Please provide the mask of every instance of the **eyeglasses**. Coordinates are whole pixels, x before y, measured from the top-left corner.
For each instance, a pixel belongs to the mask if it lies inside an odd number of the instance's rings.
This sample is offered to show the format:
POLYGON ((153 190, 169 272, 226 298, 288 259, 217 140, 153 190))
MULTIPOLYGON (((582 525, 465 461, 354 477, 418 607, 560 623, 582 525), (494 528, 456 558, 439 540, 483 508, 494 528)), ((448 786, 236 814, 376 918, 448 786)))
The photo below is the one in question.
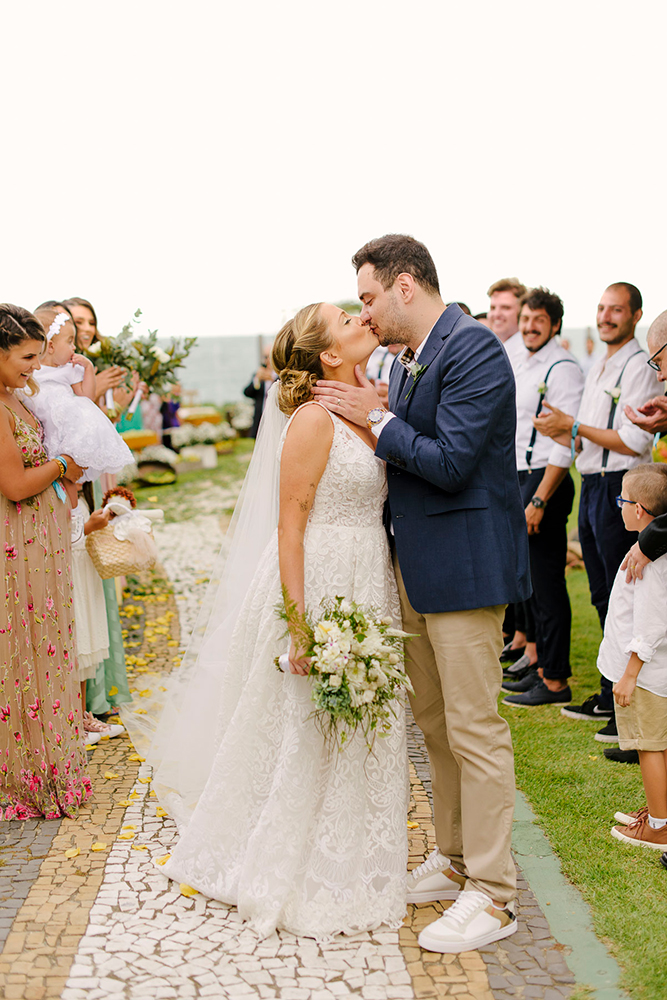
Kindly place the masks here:
POLYGON ((632 504, 639 503, 639 505, 645 512, 651 516, 657 516, 642 504, 637 501, 622 498, 622 496, 618 496, 616 499, 617 506, 622 510, 623 504, 632 504))
POLYGON ((648 358, 647 364, 653 369, 661 373, 661 368, 660 364, 654 360, 661 352, 667 348, 667 342, 649 359, 648 358))

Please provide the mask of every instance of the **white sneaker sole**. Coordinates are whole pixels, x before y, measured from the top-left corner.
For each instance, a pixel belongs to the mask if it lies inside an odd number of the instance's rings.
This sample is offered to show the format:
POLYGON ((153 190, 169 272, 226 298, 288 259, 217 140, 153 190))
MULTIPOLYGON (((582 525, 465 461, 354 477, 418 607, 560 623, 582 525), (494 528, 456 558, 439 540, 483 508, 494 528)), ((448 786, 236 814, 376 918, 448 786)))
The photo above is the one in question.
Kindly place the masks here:
POLYGON ((412 892, 408 889, 406 900, 407 904, 415 904, 445 900, 447 901, 458 899, 461 890, 457 890, 427 891, 416 891, 412 892))
POLYGON ((633 846, 639 846, 664 852, 667 845, 663 844, 658 844, 630 838, 616 830, 616 828, 612 826, 611 834, 614 838, 622 842, 627 843, 633 846))
POLYGON ((518 923, 516 919, 510 923, 492 932, 461 942, 444 942, 438 935, 430 934, 428 926, 421 932, 418 938, 418 944, 424 950, 437 953, 457 953, 472 951, 510 936, 517 931, 518 923))
POLYGON ((619 736, 605 735, 598 733, 593 737, 596 741, 604 743, 609 743, 618 744, 619 740, 619 736))
POLYGON ((611 713, 601 713, 593 715, 589 715, 575 712, 569 708, 563 707, 561 709, 561 713, 564 717, 571 718, 578 721, 609 722, 611 718, 611 713))
POLYGON ((617 811, 614 815, 614 819, 623 824, 628 825, 635 821, 636 817, 617 811))

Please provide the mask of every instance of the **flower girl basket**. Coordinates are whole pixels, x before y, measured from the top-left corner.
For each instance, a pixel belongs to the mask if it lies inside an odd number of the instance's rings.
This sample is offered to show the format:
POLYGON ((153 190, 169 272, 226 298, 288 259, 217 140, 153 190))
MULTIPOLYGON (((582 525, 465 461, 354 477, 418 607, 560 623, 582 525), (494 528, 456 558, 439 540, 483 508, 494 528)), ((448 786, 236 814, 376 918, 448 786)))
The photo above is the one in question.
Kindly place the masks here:
POLYGON ((105 497, 104 507, 108 507, 112 512, 110 523, 104 528, 90 533, 86 539, 86 549, 98 573, 103 580, 152 569, 157 561, 157 550, 152 530, 152 521, 162 519, 163 511, 159 509, 143 510, 132 509, 136 502, 130 492, 123 490, 123 495, 113 492, 105 497))

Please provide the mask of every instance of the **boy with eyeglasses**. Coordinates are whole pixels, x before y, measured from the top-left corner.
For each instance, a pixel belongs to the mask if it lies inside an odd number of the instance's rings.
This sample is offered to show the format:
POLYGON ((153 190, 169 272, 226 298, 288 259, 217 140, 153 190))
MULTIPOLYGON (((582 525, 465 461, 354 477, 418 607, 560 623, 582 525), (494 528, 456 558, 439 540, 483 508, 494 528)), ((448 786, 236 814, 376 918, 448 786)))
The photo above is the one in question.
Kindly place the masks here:
MULTIPOLYGON (((638 751, 647 804, 636 812, 616 812, 615 817, 621 825, 614 826, 610 832, 619 841, 667 850, 667 614, 667 553, 646 567, 642 579, 628 584, 625 569, 619 569, 611 593, 603 640, 599 652, 598 669, 613 685, 620 749, 638 751)), ((658 517, 667 513, 667 466, 657 463, 639 465, 627 472, 623 478, 621 495, 617 498, 626 530, 640 533, 658 517)))

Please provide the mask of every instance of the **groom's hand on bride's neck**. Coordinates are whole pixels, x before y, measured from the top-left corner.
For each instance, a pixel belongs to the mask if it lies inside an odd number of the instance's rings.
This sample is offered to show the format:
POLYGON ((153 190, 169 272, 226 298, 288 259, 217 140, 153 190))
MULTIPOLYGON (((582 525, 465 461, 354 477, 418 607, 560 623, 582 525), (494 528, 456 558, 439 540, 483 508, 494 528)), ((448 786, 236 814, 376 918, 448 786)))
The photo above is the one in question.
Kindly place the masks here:
POLYGON ((334 413, 360 426, 366 426, 367 415, 370 410, 384 405, 374 386, 366 377, 358 364, 354 369, 357 382, 356 386, 341 382, 330 380, 320 380, 315 384, 313 391, 315 398, 334 413))

